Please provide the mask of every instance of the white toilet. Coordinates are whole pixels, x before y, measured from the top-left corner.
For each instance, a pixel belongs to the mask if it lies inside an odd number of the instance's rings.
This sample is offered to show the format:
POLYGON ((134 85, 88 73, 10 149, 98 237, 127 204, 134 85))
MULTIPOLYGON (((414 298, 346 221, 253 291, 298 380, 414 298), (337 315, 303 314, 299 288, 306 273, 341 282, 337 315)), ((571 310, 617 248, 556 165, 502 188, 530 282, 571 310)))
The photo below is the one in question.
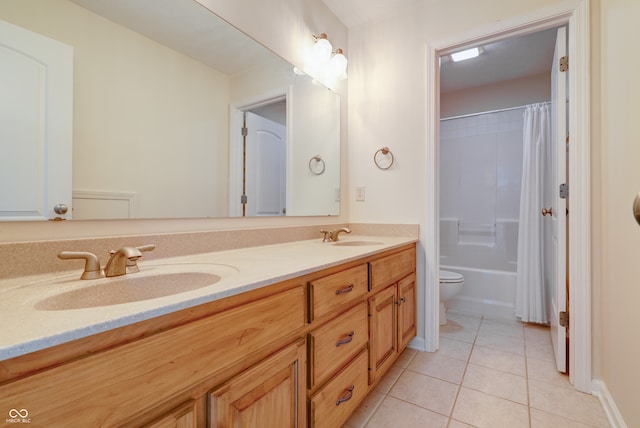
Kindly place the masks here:
POLYGON ((439 317, 440 325, 444 325, 447 324, 446 313, 446 307, 450 299, 451 299, 461 291, 464 283, 464 278, 461 274, 445 270, 440 270, 439 273, 440 295, 440 300, 439 317))

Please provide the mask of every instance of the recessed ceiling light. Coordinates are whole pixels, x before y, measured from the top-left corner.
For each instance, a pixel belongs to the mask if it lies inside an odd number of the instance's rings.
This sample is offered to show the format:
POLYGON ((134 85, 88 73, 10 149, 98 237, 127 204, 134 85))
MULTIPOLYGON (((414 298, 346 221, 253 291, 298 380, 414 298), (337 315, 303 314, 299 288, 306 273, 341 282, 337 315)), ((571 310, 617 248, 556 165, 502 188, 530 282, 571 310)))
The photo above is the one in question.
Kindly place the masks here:
POLYGON ((451 59, 455 62, 457 62, 477 57, 481 54, 480 48, 476 47, 473 48, 457 52, 451 54, 451 59))

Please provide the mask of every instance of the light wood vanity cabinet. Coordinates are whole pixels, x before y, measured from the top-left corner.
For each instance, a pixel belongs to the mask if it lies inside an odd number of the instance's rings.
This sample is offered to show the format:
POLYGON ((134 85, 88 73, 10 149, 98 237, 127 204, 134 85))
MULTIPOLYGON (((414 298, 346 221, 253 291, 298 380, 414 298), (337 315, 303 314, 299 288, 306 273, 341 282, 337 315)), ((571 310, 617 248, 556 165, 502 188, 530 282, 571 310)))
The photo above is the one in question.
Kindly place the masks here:
POLYGON ((343 424, 415 334, 415 245, 411 244, 269 286, 116 329, 40 351, 0 362, 0 409, 28 409, 32 426, 119 426, 164 428, 241 427, 337 427, 343 424))
POLYGON ((151 423, 145 426, 145 428, 197 428, 196 422, 197 418, 196 409, 196 402, 193 400, 190 401, 169 412, 158 418, 151 423))
POLYGON ((306 352, 304 340, 300 340, 255 366, 243 372, 208 394, 209 410, 209 427, 214 428, 232 427, 237 428, 251 428, 264 426, 283 427, 303 427, 306 422, 306 383, 304 382, 306 365, 306 352))
POLYGON ((370 349, 369 358, 370 369, 369 374, 369 384, 375 384, 393 363, 398 356, 406 347, 416 333, 416 290, 415 267, 415 249, 413 248, 398 253, 383 257, 369 263, 372 292, 368 300, 369 310, 370 349))

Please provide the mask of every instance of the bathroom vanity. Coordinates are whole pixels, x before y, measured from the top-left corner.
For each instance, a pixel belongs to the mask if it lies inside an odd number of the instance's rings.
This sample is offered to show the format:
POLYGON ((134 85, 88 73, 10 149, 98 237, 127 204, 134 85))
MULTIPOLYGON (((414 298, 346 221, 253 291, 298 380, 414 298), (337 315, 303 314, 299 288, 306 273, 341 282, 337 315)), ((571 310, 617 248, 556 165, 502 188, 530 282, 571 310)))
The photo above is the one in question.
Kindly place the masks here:
MULTIPOLYGON (((48 325, 41 325, 40 337, 25 330, 23 353, 0 361, 0 412, 27 411, 31 426, 53 426, 256 427, 340 427, 416 334, 416 261, 415 238, 348 238, 341 243, 299 242, 185 257, 171 263, 215 263, 233 265, 238 272, 222 279, 209 291, 198 289, 170 297, 96 308, 41 310, 33 316, 50 317, 48 325), (155 302, 163 308, 149 308, 155 302)), ((21 344, 3 345, 0 351, 16 353, 21 344)), ((32 286, 16 288, 12 293, 26 293, 32 286)), ((140 263, 141 274, 146 264, 140 263)))

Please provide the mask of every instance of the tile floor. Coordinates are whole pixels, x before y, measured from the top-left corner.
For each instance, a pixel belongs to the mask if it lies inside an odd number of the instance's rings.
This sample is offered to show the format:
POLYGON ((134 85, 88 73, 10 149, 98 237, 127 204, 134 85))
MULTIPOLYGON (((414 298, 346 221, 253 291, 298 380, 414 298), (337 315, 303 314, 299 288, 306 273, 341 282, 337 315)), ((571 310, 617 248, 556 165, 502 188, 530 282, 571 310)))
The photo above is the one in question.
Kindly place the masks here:
POLYGON ((497 427, 513 428, 526 427, 537 428, 610 427, 597 397, 575 391, 568 381, 568 377, 557 372, 553 358, 549 328, 525 324, 515 320, 492 319, 458 313, 448 313, 448 325, 441 327, 440 348, 437 353, 428 353, 407 349, 342 428, 402 428, 421 427, 432 428, 497 427))

